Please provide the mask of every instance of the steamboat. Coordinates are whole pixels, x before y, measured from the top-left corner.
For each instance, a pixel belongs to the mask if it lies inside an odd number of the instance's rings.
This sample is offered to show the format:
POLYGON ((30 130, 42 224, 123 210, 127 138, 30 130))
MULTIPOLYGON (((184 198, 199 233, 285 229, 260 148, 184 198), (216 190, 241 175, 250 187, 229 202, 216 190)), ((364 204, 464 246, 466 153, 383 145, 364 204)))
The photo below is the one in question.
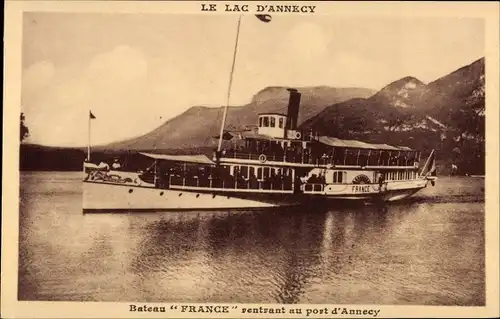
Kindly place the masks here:
POLYGON ((291 88, 287 114, 269 113, 258 114, 258 127, 241 131, 225 131, 217 137, 223 146, 217 150, 212 158, 202 155, 172 155, 152 153, 140 153, 151 160, 151 166, 140 172, 124 172, 86 163, 83 185, 83 210, 190 210, 213 209, 242 209, 297 205, 314 202, 329 202, 333 200, 395 201, 409 197, 436 180, 435 155, 433 150, 420 170, 421 152, 407 147, 365 143, 357 140, 346 140, 304 132, 297 129, 297 122, 301 93, 291 88))
POLYGON ((197 210, 244 209, 289 206, 345 200, 372 201, 397 201, 408 197, 436 181, 435 152, 431 153, 420 170, 421 152, 407 147, 382 144, 371 144, 355 140, 344 140, 298 129, 298 121, 301 93, 294 89, 289 89, 289 100, 286 114, 272 113, 259 113, 257 126, 247 130, 227 131, 225 127, 241 19, 240 15, 237 32, 227 99, 218 140, 218 146, 212 157, 204 155, 173 155, 153 153, 140 153, 151 160, 151 165, 145 169, 137 172, 126 172, 90 162, 90 119, 94 118, 90 112, 89 127, 89 143, 87 160, 84 164, 83 195, 83 210, 197 210))

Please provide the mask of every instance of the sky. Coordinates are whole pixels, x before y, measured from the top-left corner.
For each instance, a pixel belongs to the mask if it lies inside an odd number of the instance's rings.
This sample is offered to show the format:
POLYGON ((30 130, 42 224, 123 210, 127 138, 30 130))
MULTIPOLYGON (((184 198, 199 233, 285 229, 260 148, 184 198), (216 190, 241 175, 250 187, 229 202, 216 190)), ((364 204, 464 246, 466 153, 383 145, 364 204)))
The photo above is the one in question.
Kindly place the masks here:
MULTIPOLYGON (((92 122, 92 144, 103 144, 145 134, 194 105, 225 106, 238 17, 234 15, 138 14, 25 12, 23 17, 22 108, 31 134, 26 142, 57 146, 85 146, 88 142, 88 110, 97 117, 92 122)), ((377 90, 405 76, 413 76, 428 83, 484 56, 484 20, 469 18, 333 18, 326 16, 273 16, 271 23, 263 23, 252 15, 245 15, 241 24, 230 105, 242 105, 249 102, 254 94, 268 86, 308 86, 363 87, 377 90)))

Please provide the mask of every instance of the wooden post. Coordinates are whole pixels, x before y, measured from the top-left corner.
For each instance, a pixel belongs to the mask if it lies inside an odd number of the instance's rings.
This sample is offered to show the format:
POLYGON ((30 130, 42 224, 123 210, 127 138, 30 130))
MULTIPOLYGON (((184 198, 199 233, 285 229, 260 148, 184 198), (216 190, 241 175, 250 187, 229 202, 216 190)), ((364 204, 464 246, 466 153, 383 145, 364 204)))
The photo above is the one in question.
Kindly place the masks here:
POLYGON ((186 163, 184 163, 183 166, 183 186, 187 185, 186 184, 186 178, 187 174, 186 167, 186 163))
POLYGON ((154 165, 154 184, 156 188, 158 185, 158 178, 157 174, 158 176, 157 167, 157 161, 155 158, 154 165))

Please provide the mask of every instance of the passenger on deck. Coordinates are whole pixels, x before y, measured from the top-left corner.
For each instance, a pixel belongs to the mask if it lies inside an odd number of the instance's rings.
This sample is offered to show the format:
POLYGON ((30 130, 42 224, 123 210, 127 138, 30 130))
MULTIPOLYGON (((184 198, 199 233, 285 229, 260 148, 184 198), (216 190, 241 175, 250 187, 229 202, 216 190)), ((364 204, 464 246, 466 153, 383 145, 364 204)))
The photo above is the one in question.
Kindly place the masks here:
POLYGON ((278 170, 278 172, 274 178, 274 184, 273 188, 276 189, 282 189, 283 185, 283 176, 281 170, 278 170))
POLYGON ((311 174, 313 175, 309 178, 307 182, 311 184, 319 183, 320 182, 319 179, 316 174, 311 174))
POLYGON ((107 171, 109 171, 110 167, 107 163, 103 162, 99 162, 101 163, 97 166, 101 169, 107 171))
POLYGON ((381 190, 385 180, 384 178, 384 174, 380 172, 378 174, 378 178, 379 190, 381 190))
POLYGON ((259 187, 259 183, 257 178, 254 173, 255 172, 251 172, 249 178, 249 182, 250 188, 254 189, 258 189, 259 187))
POLYGON ((118 160, 118 158, 115 158, 114 161, 111 166, 113 170, 119 170, 121 169, 121 165, 118 160))
POLYGON ((320 174, 318 178, 318 183, 323 184, 327 183, 326 182, 325 176, 322 174, 320 174))

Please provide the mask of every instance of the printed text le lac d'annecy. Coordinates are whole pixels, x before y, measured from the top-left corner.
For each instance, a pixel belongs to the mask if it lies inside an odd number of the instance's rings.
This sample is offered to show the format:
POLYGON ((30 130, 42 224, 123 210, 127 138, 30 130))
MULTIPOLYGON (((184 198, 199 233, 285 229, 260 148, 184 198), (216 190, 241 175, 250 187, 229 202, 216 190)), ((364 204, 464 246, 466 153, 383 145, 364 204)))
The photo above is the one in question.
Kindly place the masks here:
POLYGON ((312 5, 263 5, 259 4, 255 5, 243 4, 228 4, 206 3, 202 3, 201 6, 201 11, 210 12, 220 11, 229 12, 244 12, 267 13, 315 13, 316 6, 312 5))

